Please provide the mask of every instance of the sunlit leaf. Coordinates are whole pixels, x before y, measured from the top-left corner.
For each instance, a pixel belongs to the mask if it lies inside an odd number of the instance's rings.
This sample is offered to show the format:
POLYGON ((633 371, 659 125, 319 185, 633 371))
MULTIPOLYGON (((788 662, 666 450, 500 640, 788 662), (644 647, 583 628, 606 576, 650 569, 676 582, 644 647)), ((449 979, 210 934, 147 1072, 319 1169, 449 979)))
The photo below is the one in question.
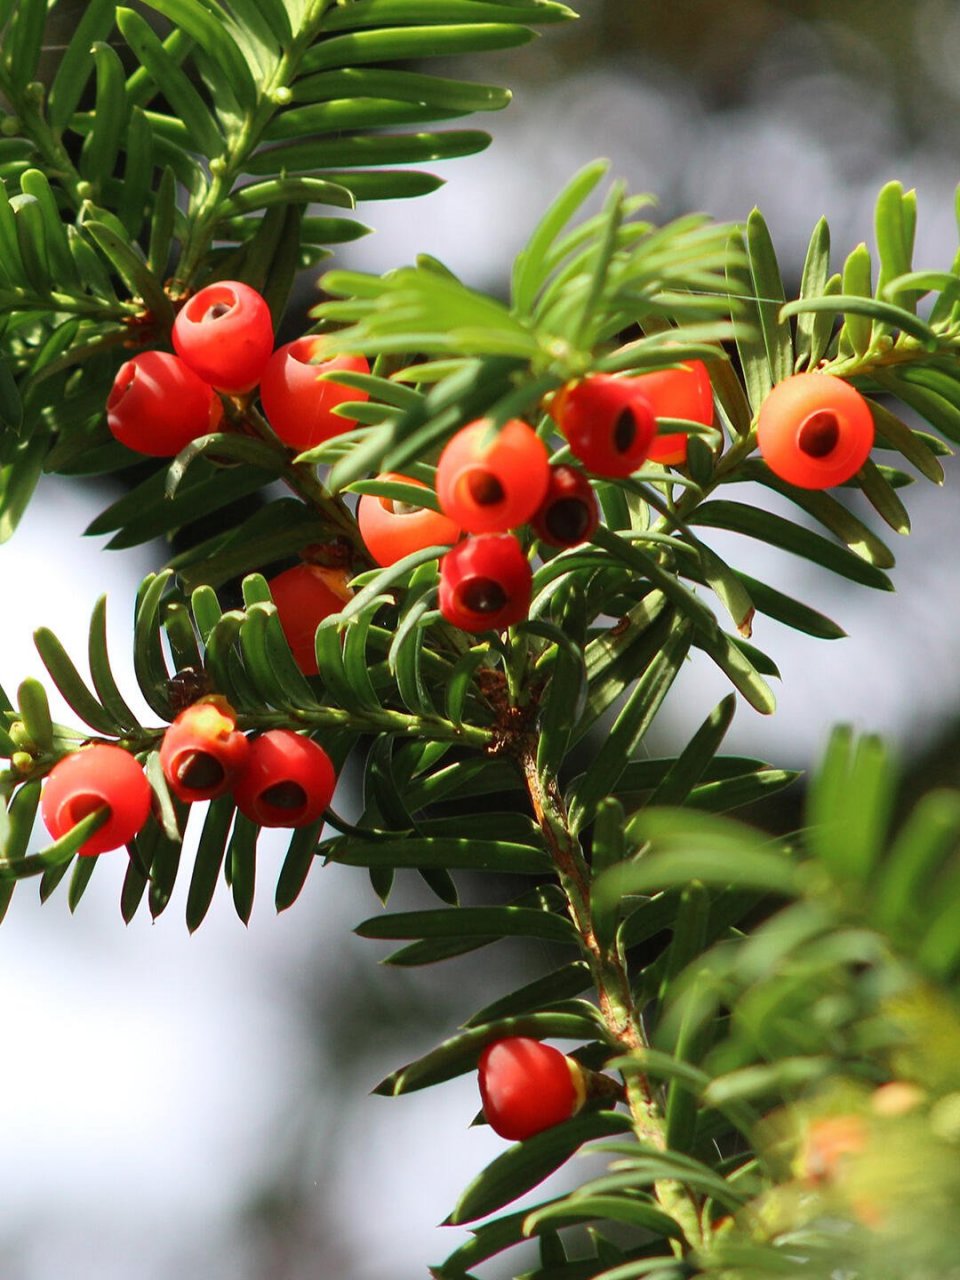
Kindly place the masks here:
POLYGON ((592 1112, 577 1116, 511 1147, 494 1161, 467 1187, 447 1220, 449 1225, 457 1225, 478 1219, 512 1201, 538 1184, 564 1163, 585 1143, 598 1138, 630 1130, 630 1122, 625 1114, 614 1112, 592 1112))

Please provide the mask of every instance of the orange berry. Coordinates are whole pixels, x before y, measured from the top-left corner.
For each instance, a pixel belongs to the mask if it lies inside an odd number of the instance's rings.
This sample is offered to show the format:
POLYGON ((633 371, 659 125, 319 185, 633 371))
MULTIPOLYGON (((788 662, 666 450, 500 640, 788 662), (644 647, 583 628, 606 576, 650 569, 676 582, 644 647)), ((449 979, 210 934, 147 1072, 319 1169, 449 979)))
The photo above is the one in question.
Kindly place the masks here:
POLYGON ((318 376, 338 370, 369 374, 369 364, 365 357, 345 354, 313 363, 322 352, 323 337, 315 335, 303 337, 278 348, 267 362, 260 379, 260 396, 264 414, 278 437, 291 448, 304 451, 356 426, 355 420, 337 414, 333 411, 344 402, 368 400, 368 393, 318 376))
MULTIPOLYGON (((459 526, 448 516, 426 507, 417 507, 367 493, 361 497, 357 507, 357 521, 363 541, 374 560, 382 567, 388 566, 416 551, 434 545, 453 546, 462 534, 459 526)), ((384 473, 377 480, 401 482, 419 487, 428 488, 422 481, 396 473, 384 473)))
POLYGON ((518 419, 511 419, 495 433, 487 420, 475 421, 462 428, 450 439, 439 458, 436 476, 437 493, 443 512, 463 529, 473 533, 505 532, 526 522, 539 507, 549 484, 549 456, 546 446, 529 425, 518 419))
POLYGON ((830 374, 809 372, 793 375, 775 386, 763 402, 758 416, 757 441, 761 454, 772 472, 789 483, 801 488, 822 489, 841 484, 855 475, 869 457, 874 438, 874 424, 868 401, 848 383, 830 374))

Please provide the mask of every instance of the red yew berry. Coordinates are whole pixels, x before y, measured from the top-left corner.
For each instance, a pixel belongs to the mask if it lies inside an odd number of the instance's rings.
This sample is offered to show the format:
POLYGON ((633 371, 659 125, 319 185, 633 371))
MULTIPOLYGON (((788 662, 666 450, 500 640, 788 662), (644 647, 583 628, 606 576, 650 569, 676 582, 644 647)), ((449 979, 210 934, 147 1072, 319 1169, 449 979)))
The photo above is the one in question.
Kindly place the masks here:
POLYGON ((489 1044, 481 1054, 478 1065, 480 1091, 485 1119, 499 1136, 513 1140, 522 1140, 562 1122, 577 1113, 585 1100, 586 1088, 582 1069, 578 1063, 551 1046, 527 1037, 511 1037, 489 1044))
POLYGON ((550 411, 567 440, 574 455, 595 475, 610 477, 625 477, 636 471, 647 458, 656 432, 655 417, 649 400, 635 385, 636 379, 593 374, 562 390, 551 404, 550 411))
POLYGON ((50 771, 41 796, 41 815, 54 841, 65 835, 82 820, 101 808, 110 811, 106 822, 83 843, 78 852, 84 856, 94 855, 120 847, 129 841, 141 830, 150 813, 152 792, 143 770, 134 757, 121 747, 107 744, 92 744, 59 760, 50 771))
MULTIPOLYGON (((676 418, 711 425, 714 417, 712 387, 707 367, 701 361, 693 360, 675 369, 660 370, 639 375, 632 380, 649 400, 656 418, 676 418)), ((673 432, 654 436, 647 459, 664 465, 677 465, 686 462, 688 437, 684 432, 673 432)))
POLYGON ((830 374, 807 372, 789 377, 775 386, 761 405, 757 426, 757 440, 760 451, 771 471, 784 480, 800 488, 821 489, 840 484, 854 476, 869 457, 874 438, 873 418, 867 400, 848 383, 830 374))
POLYGON ((440 561, 439 605, 442 617, 459 628, 473 633, 491 630, 501 630, 524 619, 528 613, 532 592, 532 570, 518 540, 510 533, 490 533, 465 539, 445 554, 440 561))
POLYGON ((683 432, 671 432, 656 435, 652 443, 648 457, 648 461, 656 463, 662 466, 681 466, 687 462, 689 436, 683 432))
POLYGON ((463 427, 450 439, 439 458, 436 476, 437 492, 442 510, 462 528, 473 533, 504 532, 526 522, 538 508, 546 492, 549 479, 549 456, 546 446, 529 425, 518 419, 511 419, 496 433, 487 420, 478 420, 463 427))
POLYGON ((550 484, 543 502, 531 520, 531 525, 538 538, 553 546, 570 547, 588 539, 596 528, 599 520, 598 504, 592 487, 587 477, 576 468, 565 464, 551 466, 550 484))
MULTIPOLYGON (((357 508, 357 521, 363 541, 375 562, 384 568, 420 549, 437 545, 453 546, 462 535, 459 526, 447 516, 426 507, 421 507, 370 494, 361 496, 357 508)), ((376 478, 382 481, 394 481, 427 488, 421 481, 396 473, 386 473, 376 478)))
POLYGON ((315 650, 316 630, 322 620, 331 615, 340 612, 350 597, 344 571, 325 568, 316 564, 301 563, 277 575, 268 581, 280 624, 297 665, 304 675, 318 675, 318 667, 315 650))
POLYGON ((269 730, 251 741, 246 766, 234 785, 233 796, 240 811, 252 821, 264 827, 302 827, 320 818, 330 802, 336 785, 336 776, 332 762, 326 752, 313 740, 286 729, 269 730))
POLYGON ((165 733, 159 752, 161 768, 172 791, 181 801, 190 802, 213 799, 227 792, 245 764, 249 749, 248 739, 236 727, 236 714, 224 698, 215 697, 193 704, 177 716, 165 733))
POLYGON ((306 336, 279 347, 268 360, 260 379, 260 396, 264 414, 275 433, 285 444, 301 452, 356 426, 355 420, 335 414, 333 410, 343 402, 368 400, 368 393, 336 382, 318 378, 320 374, 340 370, 369 374, 369 362, 361 355, 340 355, 313 363, 322 352, 323 338, 319 336, 306 336))
POLYGON ((180 356, 202 379, 220 391, 230 394, 238 394, 249 390, 256 385, 273 350, 274 340, 270 310, 264 298, 247 284, 235 281, 218 281, 200 290, 187 301, 176 316, 172 330, 173 345, 180 356))
POLYGON ((184 361, 174 354, 160 351, 145 351, 136 355, 122 365, 117 374, 107 400, 107 421, 110 431, 119 442, 138 452, 154 456, 173 456, 194 439, 217 430, 222 416, 222 403, 210 385, 202 380, 184 361))

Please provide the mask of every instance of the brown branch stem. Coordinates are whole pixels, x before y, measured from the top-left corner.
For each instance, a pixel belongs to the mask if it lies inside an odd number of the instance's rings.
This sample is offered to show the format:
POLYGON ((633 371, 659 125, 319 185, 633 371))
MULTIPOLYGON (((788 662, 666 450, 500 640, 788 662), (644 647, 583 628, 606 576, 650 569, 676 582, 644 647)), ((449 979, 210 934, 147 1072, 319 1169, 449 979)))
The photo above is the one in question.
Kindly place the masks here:
MULTIPOLYGON (((590 871, 567 820, 565 807, 554 776, 543 776, 537 768, 535 741, 526 741, 519 757, 532 807, 568 901, 570 912, 593 976, 600 1011, 611 1038, 627 1052, 642 1056, 647 1042, 623 955, 616 947, 603 948, 596 935, 590 910, 590 871)), ((626 1082, 626 1099, 638 1139, 660 1151, 666 1150, 664 1114, 644 1073, 629 1073, 626 1082)), ((680 1182, 658 1179, 653 1190, 663 1206, 682 1227, 689 1246, 696 1249, 702 1242, 702 1228, 696 1196, 680 1182)))

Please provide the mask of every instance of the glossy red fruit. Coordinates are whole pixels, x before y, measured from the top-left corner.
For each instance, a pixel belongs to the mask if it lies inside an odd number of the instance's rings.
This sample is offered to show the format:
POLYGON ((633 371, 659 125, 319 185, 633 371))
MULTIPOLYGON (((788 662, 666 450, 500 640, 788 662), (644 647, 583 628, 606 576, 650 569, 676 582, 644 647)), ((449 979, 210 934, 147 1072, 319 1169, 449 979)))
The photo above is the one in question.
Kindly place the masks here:
POLYGON ((306 336, 279 347, 268 360, 260 379, 260 396, 264 414, 276 434, 285 444, 301 452, 356 426, 355 420, 335 414, 333 410, 343 402, 368 400, 368 393, 336 382, 318 378, 320 374, 340 370, 369 374, 369 362, 362 355, 340 355, 313 363, 322 351, 323 337, 306 336))
POLYGON ((593 374, 561 391, 554 399, 550 411, 567 440, 574 455, 595 475, 610 477, 625 477, 637 470, 647 458, 656 433, 656 422, 650 402, 635 385, 636 379, 600 374, 593 374))
POLYGON ((510 533, 490 533, 467 538, 445 554, 440 561, 439 605, 442 617, 459 628, 473 633, 491 630, 499 631, 526 618, 532 596, 532 570, 518 540, 510 533))
POLYGON ((531 525, 538 538, 553 546, 570 547, 588 539, 596 528, 599 521, 598 505, 594 491, 587 477, 576 468, 563 463, 551 467, 550 484, 542 504, 531 520, 531 525))
POLYGON ((180 356, 202 379, 218 390, 230 394, 238 394, 249 390, 256 385, 273 350, 274 340, 270 310, 264 298, 248 285, 237 281, 218 281, 200 290, 185 303, 176 316, 172 330, 173 345, 180 356))
POLYGON ((177 355, 161 351, 146 351, 137 354, 122 365, 117 374, 107 400, 107 421, 109 429, 119 442, 140 453, 155 456, 173 456, 194 439, 217 430, 222 417, 222 403, 212 387, 204 381, 177 355))
POLYGON ((41 795, 41 815, 50 835, 56 840, 69 832, 84 818, 102 807, 109 810, 108 820, 83 843, 78 852, 86 857, 121 847, 129 841, 141 830, 150 813, 152 792, 143 770, 131 754, 118 746, 106 744, 93 744, 59 760, 50 771, 41 795))
POLYGON ((657 463, 663 466, 682 466, 687 462, 689 436, 682 432, 669 432, 656 435, 652 443, 648 457, 648 461, 657 463))
POLYGON ((187 803, 212 799, 226 793, 245 765, 249 749, 248 739, 236 727, 236 714, 224 698, 216 697, 191 705, 178 715, 164 735, 159 754, 161 767, 172 793, 187 803))
POLYGON ((850 384, 833 375, 810 372, 789 377, 774 387, 761 405, 757 427, 757 442, 761 453, 771 470, 782 479, 800 488, 821 489, 840 484, 854 476, 868 458, 874 441, 874 423, 868 403, 850 384))
POLYGON ((269 730, 251 741, 246 766, 234 785, 233 796, 241 812, 259 826, 295 828, 307 825, 320 818, 332 799, 336 783, 334 767, 327 753, 313 740, 286 729, 269 730))
POLYGON ((480 1091, 485 1119, 499 1136, 513 1140, 522 1140, 562 1122, 577 1113, 584 1101, 585 1089, 582 1070, 578 1064, 555 1048, 528 1037, 509 1037, 487 1046, 481 1054, 478 1065, 480 1091))
MULTIPOLYGON (((376 563, 385 568, 413 552, 431 546, 453 546, 461 535, 461 528, 447 516, 426 507, 420 507, 367 493, 360 498, 357 508, 357 522, 365 545, 376 563)), ((376 478, 382 481, 395 481, 426 489, 424 482, 396 473, 385 473, 376 478)))
MULTIPOLYGON (((703 362, 694 359, 675 369, 661 370, 639 375, 632 380, 649 400, 656 418, 677 418, 710 425, 714 418, 712 387, 708 371, 703 362)), ((681 465, 686 461, 688 436, 680 431, 656 435, 651 443, 648 460, 666 465, 681 465)))
POLYGON ((341 570, 329 569, 314 564, 302 563, 282 572, 268 581, 280 624, 297 665, 305 675, 317 675, 318 671, 315 649, 315 637, 317 628, 323 619, 342 610, 351 595, 346 586, 346 574, 341 570))
POLYGON ((511 419, 496 433, 487 420, 475 421, 460 429, 446 445, 438 461, 436 477, 437 494, 443 511, 463 529, 473 533, 505 532, 526 522, 538 508, 546 492, 549 479, 549 456, 546 446, 529 425, 518 419, 511 419))

